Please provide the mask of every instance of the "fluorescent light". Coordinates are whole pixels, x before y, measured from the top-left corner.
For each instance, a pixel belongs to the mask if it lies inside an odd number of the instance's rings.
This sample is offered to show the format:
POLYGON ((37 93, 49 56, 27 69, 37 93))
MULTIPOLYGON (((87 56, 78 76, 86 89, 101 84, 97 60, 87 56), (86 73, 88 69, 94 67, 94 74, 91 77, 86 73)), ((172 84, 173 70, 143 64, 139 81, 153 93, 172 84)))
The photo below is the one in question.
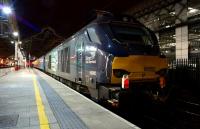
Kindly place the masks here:
POLYGON ((192 10, 194 8, 188 7, 189 10, 192 10))
POLYGON ((12 9, 10 7, 6 6, 2 8, 3 13, 7 15, 11 14, 12 13, 12 9))
POLYGON ((187 13, 195 13, 199 11, 198 9, 192 8, 190 7, 188 8, 189 12, 187 13))
POLYGON ((17 32, 13 32, 13 35, 16 37, 18 37, 19 33, 17 32))
POLYGON ((175 12, 171 12, 168 14, 172 15, 175 15, 175 12))
POLYGON ((167 25, 166 27, 165 25, 165 28, 169 28, 170 26, 171 25, 167 25))

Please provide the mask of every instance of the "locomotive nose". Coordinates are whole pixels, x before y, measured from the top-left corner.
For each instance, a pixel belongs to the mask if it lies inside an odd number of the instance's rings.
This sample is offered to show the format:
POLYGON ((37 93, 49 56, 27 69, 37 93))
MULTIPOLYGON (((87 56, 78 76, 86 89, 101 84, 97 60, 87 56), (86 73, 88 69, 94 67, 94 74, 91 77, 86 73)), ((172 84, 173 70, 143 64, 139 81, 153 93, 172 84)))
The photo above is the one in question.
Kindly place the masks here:
POLYGON ((139 56, 133 55, 135 56, 121 57, 115 57, 112 64, 112 76, 111 83, 114 84, 119 84, 121 83, 121 79, 123 75, 129 75, 129 79, 132 81, 154 81, 158 79, 160 75, 156 74, 156 71, 159 71, 160 69, 167 68, 166 62, 165 59, 161 59, 160 57, 154 56, 145 56, 143 55, 139 56))

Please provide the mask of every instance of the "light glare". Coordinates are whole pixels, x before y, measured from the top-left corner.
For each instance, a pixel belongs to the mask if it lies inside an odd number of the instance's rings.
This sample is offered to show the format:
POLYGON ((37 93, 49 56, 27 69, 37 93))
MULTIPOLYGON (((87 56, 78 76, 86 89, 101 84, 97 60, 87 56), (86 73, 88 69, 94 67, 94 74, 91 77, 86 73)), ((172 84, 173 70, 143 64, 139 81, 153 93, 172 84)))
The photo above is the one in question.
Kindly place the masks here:
POLYGON ((10 7, 6 6, 2 8, 3 13, 8 15, 12 13, 12 9, 10 7))
POLYGON ((18 35, 18 32, 13 32, 13 35, 16 37, 18 37, 19 33, 18 35))

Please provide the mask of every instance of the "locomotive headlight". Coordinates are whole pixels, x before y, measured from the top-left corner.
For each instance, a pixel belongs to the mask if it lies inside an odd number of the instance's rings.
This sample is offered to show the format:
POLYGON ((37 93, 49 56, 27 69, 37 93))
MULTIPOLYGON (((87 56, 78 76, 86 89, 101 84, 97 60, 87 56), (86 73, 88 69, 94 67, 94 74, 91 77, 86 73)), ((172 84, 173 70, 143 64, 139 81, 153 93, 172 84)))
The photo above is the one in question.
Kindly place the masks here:
POLYGON ((119 69, 113 69, 113 73, 115 77, 116 76, 118 78, 122 78, 124 74, 125 75, 129 75, 131 73, 125 70, 119 69))

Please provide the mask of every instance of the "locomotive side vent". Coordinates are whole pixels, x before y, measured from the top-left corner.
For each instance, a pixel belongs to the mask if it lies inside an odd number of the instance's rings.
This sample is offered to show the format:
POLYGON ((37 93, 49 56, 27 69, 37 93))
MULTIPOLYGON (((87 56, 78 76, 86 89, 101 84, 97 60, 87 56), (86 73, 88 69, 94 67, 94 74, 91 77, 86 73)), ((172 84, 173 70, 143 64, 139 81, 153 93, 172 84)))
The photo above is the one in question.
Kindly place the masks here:
POLYGON ((155 67, 144 67, 144 71, 151 72, 155 72, 155 67))

